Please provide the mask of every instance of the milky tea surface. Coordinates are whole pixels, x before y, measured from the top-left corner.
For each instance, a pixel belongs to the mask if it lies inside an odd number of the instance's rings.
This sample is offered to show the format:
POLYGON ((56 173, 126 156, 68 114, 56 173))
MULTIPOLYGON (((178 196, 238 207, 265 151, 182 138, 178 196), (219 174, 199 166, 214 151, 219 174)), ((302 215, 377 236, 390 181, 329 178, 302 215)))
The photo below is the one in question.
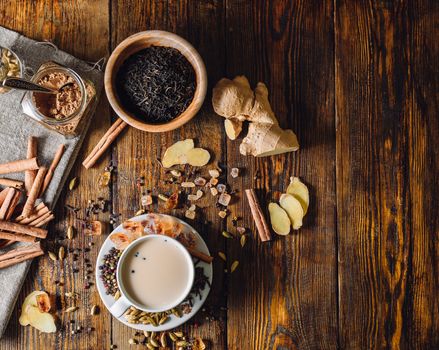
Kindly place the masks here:
POLYGON ((148 239, 142 241, 138 244, 129 252, 124 261, 123 270, 121 276, 126 292, 134 301, 148 309, 162 309, 173 304, 180 298, 187 288, 190 270, 184 253, 172 241, 159 239, 148 239))

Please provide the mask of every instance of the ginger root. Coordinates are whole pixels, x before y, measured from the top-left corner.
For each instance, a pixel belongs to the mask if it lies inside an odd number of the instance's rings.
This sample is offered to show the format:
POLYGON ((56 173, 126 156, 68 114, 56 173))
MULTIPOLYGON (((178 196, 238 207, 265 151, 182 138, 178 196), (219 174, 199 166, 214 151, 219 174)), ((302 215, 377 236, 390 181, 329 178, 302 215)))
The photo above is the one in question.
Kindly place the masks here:
POLYGON ((268 100, 268 90, 264 83, 258 83, 254 92, 251 90, 249 82, 245 76, 238 76, 231 80, 224 78, 219 81, 213 90, 212 104, 216 113, 225 118, 225 128, 227 136, 232 140, 236 139, 242 130, 242 125, 243 121, 250 121, 248 133, 240 145, 240 153, 244 155, 252 155, 258 157, 274 155, 288 152, 295 151, 299 148, 297 138, 293 131, 289 129, 285 130, 281 128, 268 100))

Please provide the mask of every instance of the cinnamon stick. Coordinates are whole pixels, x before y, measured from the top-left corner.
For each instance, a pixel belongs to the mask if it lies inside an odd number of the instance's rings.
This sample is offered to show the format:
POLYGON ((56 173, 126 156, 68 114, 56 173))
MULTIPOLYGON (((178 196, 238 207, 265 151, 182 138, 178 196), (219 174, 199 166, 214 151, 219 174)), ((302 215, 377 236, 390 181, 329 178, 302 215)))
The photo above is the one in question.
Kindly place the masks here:
POLYGON ((0 249, 4 248, 10 245, 15 243, 15 241, 6 240, 6 239, 4 240, 0 240, 0 249))
POLYGON ((10 220, 19 202, 21 195, 20 191, 15 191, 14 197, 13 198, 10 204, 8 210, 7 208, 6 214, 4 218, 7 220, 10 220))
POLYGON ((32 244, 24 246, 19 247, 11 250, 6 253, 0 255, 0 269, 19 263, 23 261, 31 259, 35 257, 40 256, 44 254, 44 252, 41 247, 41 242, 37 242, 32 244))
POLYGON ((38 162, 36 157, 33 157, 33 158, 14 161, 6 163, 0 164, 0 174, 6 174, 11 173, 20 172, 28 170, 34 170, 39 169, 38 162))
POLYGON ((2 220, 6 218, 6 215, 13 200, 14 199, 16 190, 12 188, 8 188, 8 192, 3 203, 0 208, 0 219, 2 220))
POLYGON ((44 239, 47 235, 47 230, 30 226, 3 220, 0 220, 0 230, 21 234, 44 239))
POLYGON ((41 227, 43 226, 55 218, 54 214, 52 214, 45 219, 41 221, 37 224, 36 223, 35 227, 41 227))
POLYGON ((186 248, 191 255, 203 261, 203 262, 210 263, 213 261, 213 257, 203 253, 193 248, 187 247, 186 248))
POLYGON ((10 179, 4 178, 0 178, 0 185, 4 186, 11 187, 18 189, 22 189, 24 184, 23 183, 22 181, 10 179))
MULTIPOLYGON (((32 136, 31 135, 28 139, 28 145, 26 157, 29 159, 33 158, 37 156, 37 138, 32 136)), ((25 184, 26 192, 29 194, 30 191, 36 176, 37 172, 36 170, 26 170, 25 173, 25 184)))
POLYGON ((24 206, 22 214, 23 217, 29 217, 34 207, 35 202, 37 199, 41 189, 41 187, 43 184, 44 178, 48 168, 42 167, 38 170, 38 172, 30 192, 24 206))
POLYGON ((40 196, 42 196, 49 185, 52 178, 55 170, 59 163, 62 157, 65 150, 65 145, 61 144, 56 152, 53 160, 50 166, 44 179, 44 182, 41 191, 40 196))
POLYGON ((0 206, 2 205, 9 191, 9 188, 7 188, 3 189, 0 193, 0 206))
POLYGON ((28 224, 36 219, 49 212, 49 209, 42 201, 39 205, 34 208, 34 213, 27 218, 22 217, 24 216, 19 216, 15 221, 21 224, 28 224))
POLYGON ((29 223, 28 224, 29 226, 33 226, 37 227, 38 224, 43 221, 47 218, 51 216, 52 214, 49 210, 48 212, 35 219, 29 223))
POLYGON ((257 228, 261 241, 264 242, 271 240, 271 233, 270 228, 267 223, 263 212, 260 206, 259 201, 257 197, 254 189, 246 189, 245 192, 250 206, 251 212, 257 228))
POLYGON ((4 239, 8 240, 12 242, 18 241, 21 242, 35 242, 36 238, 36 237, 20 233, 16 233, 4 231, 0 231, 0 239, 4 239))
POLYGON ((107 131, 83 162, 83 166, 88 169, 94 165, 99 158, 112 143, 117 137, 124 129, 128 124, 120 119, 118 119, 107 131))

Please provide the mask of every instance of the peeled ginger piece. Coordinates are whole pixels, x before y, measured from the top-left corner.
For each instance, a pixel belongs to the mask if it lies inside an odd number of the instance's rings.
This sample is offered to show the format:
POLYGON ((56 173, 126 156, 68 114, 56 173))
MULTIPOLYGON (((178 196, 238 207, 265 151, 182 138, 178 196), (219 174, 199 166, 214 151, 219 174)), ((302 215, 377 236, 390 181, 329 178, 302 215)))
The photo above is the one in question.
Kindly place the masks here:
POLYGON ((163 167, 168 168, 177 165, 189 164, 193 166, 203 166, 207 164, 210 159, 210 155, 208 151, 204 149, 200 148, 194 148, 194 143, 192 139, 184 139, 186 140, 176 142, 172 145, 166 150, 162 159, 162 163, 163 167))
POLYGON ((56 332, 56 327, 53 316, 49 313, 41 312, 37 307, 29 306, 27 312, 27 316, 31 326, 45 333, 52 333, 56 332))
POLYGON ((19 323, 23 326, 31 325, 33 327, 45 333, 51 333, 56 332, 56 327, 54 317, 48 312, 51 306, 49 297, 46 292, 42 291, 34 291, 27 296, 24 301, 22 307, 22 311, 19 319, 19 323))
POLYGON ((288 187, 286 192, 291 195, 292 195, 299 201, 302 206, 305 215, 307 211, 309 204, 309 192, 307 186, 303 183, 302 183, 298 177, 291 177, 290 179, 290 183, 288 187))
POLYGON ((288 216, 292 226, 294 230, 298 230, 302 225, 302 221, 304 214, 302 206, 298 200, 293 196, 289 194, 282 194, 279 202, 281 207, 284 209, 288 216))
POLYGON ((19 319, 19 323, 23 326, 25 326, 29 324, 30 323, 26 311, 28 308, 30 306, 38 308, 37 296, 46 294, 47 295, 48 294, 43 291, 34 291, 29 294, 25 299, 22 305, 22 311, 19 319))
POLYGON ((277 234, 282 235, 288 235, 290 231, 291 223, 286 211, 282 208, 276 203, 269 203, 268 210, 269 210, 271 225, 273 229, 277 234))

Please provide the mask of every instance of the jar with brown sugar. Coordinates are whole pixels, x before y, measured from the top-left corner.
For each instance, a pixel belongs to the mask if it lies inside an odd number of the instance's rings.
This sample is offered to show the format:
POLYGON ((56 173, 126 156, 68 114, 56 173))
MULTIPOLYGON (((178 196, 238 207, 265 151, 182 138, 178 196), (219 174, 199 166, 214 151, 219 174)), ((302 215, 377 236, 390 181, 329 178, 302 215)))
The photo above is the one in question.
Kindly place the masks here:
POLYGON ((68 137, 76 137, 83 131, 93 109, 93 105, 96 101, 96 92, 93 83, 87 80, 82 79, 80 75, 73 70, 53 62, 49 62, 42 65, 35 75, 31 79, 33 82, 53 90, 60 90, 56 93, 51 94, 35 92, 27 92, 24 96, 22 103, 23 111, 33 119, 50 129, 58 132, 68 137))

